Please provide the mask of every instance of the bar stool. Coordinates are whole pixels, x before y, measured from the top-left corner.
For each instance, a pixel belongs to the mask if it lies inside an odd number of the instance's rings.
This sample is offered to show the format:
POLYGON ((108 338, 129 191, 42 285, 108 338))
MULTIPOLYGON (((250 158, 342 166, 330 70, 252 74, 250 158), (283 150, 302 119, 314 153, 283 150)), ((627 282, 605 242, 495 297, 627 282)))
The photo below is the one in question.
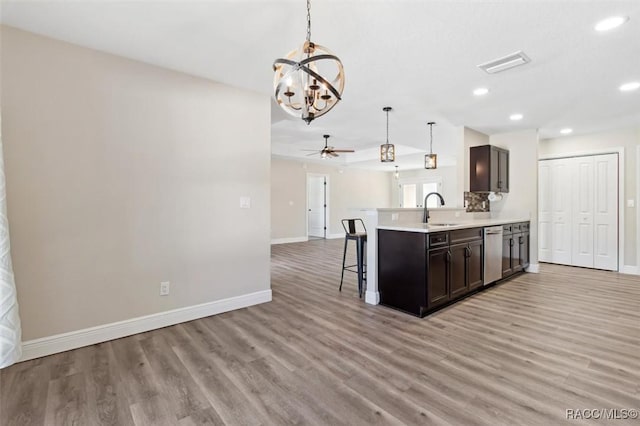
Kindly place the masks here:
POLYGON ((345 240, 343 256, 341 281, 339 291, 341 291, 344 277, 344 271, 354 272, 358 274, 358 285, 359 297, 361 297, 364 290, 364 283, 366 280, 366 265, 365 258, 367 235, 366 228, 362 219, 357 218, 355 219, 346 219, 340 220, 345 231, 345 240), (348 241, 353 239, 356 243, 356 255, 357 263, 354 265, 345 265, 347 252, 348 241), (350 269, 356 267, 356 270, 350 269))

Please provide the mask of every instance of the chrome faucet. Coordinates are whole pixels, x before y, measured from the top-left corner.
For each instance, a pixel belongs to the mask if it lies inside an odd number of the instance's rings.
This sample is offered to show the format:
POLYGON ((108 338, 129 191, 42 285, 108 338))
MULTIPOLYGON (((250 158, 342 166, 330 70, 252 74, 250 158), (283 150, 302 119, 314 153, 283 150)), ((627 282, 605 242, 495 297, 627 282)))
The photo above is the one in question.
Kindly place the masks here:
POLYGON ((445 205, 444 197, 443 199, 442 195, 436 192, 431 192, 426 195, 424 200, 423 211, 423 223, 428 223, 428 220, 430 216, 429 211, 427 207, 427 199, 432 195, 436 195, 439 199, 442 207, 443 206, 445 205))

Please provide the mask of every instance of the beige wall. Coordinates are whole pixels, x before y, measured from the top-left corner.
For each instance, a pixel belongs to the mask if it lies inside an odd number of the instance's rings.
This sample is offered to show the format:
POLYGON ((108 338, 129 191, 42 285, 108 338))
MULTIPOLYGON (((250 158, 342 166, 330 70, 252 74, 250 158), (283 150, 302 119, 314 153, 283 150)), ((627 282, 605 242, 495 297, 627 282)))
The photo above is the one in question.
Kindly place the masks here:
POLYGON ((271 236, 272 240, 291 238, 303 238, 307 236, 306 221, 307 216, 306 181, 307 173, 327 174, 329 178, 329 210, 330 218, 327 232, 327 236, 344 233, 339 220, 355 216, 351 209, 374 207, 390 207, 391 187, 390 173, 363 170, 284 159, 273 157, 271 163, 271 236))
POLYGON ((608 149, 623 148, 624 154, 624 200, 635 199, 636 207, 627 207, 625 200, 623 213, 624 221, 624 247, 624 265, 637 266, 636 210, 638 202, 636 198, 637 188, 636 184, 637 178, 637 148, 640 144, 640 126, 592 134, 571 136, 553 139, 540 140, 539 156, 543 158, 552 156, 578 154, 592 152, 604 152, 608 149))
POLYGON ((13 259, 24 339, 28 340, 269 289, 270 106, 268 97, 4 27, 2 33, 2 129, 6 164, 8 205, 13 259), (167 280, 172 284, 170 296, 159 297, 159 282, 167 280), (240 196, 251 196, 251 209, 239 209, 240 196))

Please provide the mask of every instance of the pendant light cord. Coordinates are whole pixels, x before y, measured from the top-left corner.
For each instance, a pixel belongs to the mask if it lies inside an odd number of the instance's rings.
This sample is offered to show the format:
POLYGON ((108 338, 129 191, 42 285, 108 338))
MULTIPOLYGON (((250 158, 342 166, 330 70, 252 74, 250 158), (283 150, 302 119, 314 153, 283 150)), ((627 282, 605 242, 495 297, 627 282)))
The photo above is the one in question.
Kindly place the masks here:
POLYGON ((389 110, 386 110, 386 143, 389 144, 389 137, 388 139, 389 133, 389 122, 388 118, 389 114, 389 110))
POLYGON ((430 127, 430 154, 431 156, 433 154, 432 150, 433 136, 432 132, 433 126, 434 123, 428 123, 430 127))
POLYGON ((310 6, 310 0, 307 0, 307 42, 310 42, 311 38, 311 25, 310 6))

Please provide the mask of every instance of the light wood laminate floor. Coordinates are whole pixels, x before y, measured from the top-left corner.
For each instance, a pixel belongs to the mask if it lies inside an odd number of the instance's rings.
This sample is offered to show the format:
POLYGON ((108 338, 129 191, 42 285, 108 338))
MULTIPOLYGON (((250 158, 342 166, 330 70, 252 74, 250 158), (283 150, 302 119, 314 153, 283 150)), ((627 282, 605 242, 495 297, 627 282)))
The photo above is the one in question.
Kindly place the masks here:
POLYGON ((95 425, 294 424, 353 425, 390 424, 478 425, 635 424, 639 421, 566 420, 566 410, 603 408, 640 409, 640 278, 615 273, 543 264, 541 274, 525 274, 423 319, 416 318, 381 306, 371 306, 358 299, 355 274, 348 274, 343 293, 338 292, 343 240, 318 241, 272 246, 273 302, 14 365, 1 371, 0 425, 95 425))

